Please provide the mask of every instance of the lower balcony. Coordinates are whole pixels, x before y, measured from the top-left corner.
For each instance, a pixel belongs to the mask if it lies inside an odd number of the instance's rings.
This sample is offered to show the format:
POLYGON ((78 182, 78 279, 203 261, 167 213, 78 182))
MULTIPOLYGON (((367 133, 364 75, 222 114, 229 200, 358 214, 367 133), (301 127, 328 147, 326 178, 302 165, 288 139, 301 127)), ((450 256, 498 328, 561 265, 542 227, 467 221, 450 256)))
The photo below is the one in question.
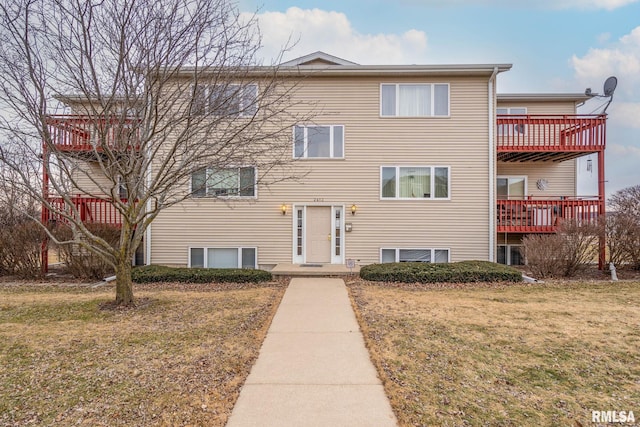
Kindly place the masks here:
MULTIPOLYGON (((80 220, 84 223, 94 223, 112 225, 118 227, 122 226, 122 216, 118 210, 114 207, 110 199, 106 199, 82 196, 73 196, 70 200, 75 209, 80 220)), ((64 216, 43 207, 42 220, 47 223, 66 222, 67 220, 64 216)), ((71 214, 71 208, 65 205, 65 200, 61 197, 52 197, 48 199, 50 204, 54 207, 56 211, 66 211, 71 214)), ((122 200, 126 203, 126 198, 122 200)))
POLYGON ((554 233, 562 220, 570 219, 587 222, 595 221, 603 208, 602 200, 598 198, 581 199, 561 197, 555 200, 545 199, 506 200, 497 200, 497 232, 524 233, 554 233))

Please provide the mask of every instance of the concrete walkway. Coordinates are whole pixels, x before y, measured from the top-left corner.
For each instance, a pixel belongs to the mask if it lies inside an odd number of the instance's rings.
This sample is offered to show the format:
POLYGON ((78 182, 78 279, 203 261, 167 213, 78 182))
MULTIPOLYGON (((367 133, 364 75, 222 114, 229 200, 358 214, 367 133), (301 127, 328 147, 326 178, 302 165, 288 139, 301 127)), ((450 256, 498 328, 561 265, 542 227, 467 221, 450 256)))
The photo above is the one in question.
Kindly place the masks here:
POLYGON ((377 374, 371 362, 349 300, 344 281, 340 279, 318 278, 293 278, 290 283, 271 325, 256 362, 242 389, 226 427, 267 426, 377 426, 397 426, 396 420, 377 374))

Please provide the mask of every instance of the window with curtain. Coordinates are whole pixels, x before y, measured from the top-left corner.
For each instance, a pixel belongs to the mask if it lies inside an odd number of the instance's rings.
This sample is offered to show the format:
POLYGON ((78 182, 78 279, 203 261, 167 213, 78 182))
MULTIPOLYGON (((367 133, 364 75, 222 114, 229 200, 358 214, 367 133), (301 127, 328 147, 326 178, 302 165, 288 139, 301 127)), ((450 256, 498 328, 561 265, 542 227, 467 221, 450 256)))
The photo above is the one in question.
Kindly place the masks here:
POLYGON ((193 173, 191 179, 191 184, 192 196, 197 197, 255 197, 256 193, 255 189, 256 185, 256 171, 255 167, 241 167, 237 168, 232 168, 222 169, 208 168, 202 169, 193 173))
POLYGON ((380 254, 381 263, 406 262, 446 263, 449 262, 449 249, 413 249, 391 248, 382 248, 380 254))
POLYGON ((294 129, 294 157, 299 158, 344 158, 344 126, 340 125, 327 125, 325 126, 296 126, 294 129))
POLYGON ((435 167, 427 166, 405 167, 392 166, 394 167, 381 167, 381 198, 410 199, 449 199, 449 167, 435 167))
POLYGON ((381 84, 381 115, 385 117, 428 117, 449 116, 449 84, 381 84))

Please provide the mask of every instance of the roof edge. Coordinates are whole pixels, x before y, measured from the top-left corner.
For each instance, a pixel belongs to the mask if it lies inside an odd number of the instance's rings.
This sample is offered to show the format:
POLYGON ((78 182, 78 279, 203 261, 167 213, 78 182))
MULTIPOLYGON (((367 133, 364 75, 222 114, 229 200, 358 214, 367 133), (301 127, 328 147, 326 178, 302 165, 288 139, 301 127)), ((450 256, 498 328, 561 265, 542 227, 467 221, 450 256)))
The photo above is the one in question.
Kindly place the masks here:
POLYGON ((533 102, 537 101, 541 102, 546 101, 562 101, 583 102, 592 98, 592 97, 582 93, 498 93, 496 98, 500 101, 526 101, 533 102))

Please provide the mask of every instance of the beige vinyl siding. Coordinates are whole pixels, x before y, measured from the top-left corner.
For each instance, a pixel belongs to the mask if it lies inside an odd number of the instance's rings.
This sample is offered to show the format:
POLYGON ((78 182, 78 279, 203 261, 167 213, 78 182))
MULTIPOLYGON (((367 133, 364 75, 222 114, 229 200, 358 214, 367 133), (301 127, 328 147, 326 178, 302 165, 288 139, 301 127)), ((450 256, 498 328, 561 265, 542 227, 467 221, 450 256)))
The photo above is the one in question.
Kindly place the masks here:
POLYGON ((111 181, 102 171, 98 163, 91 161, 84 161, 75 159, 74 162, 73 174, 72 175, 77 187, 71 190, 72 194, 79 194, 95 196, 100 196, 108 194, 113 185, 111 181))
POLYGON ((307 175, 300 181, 287 181, 259 188, 257 201, 228 201, 206 199, 190 199, 162 213, 152 225, 152 263, 187 265, 188 246, 229 247, 257 246, 260 265, 271 265, 281 262, 292 262, 293 230, 292 207, 298 205, 339 205, 345 207, 345 221, 352 224, 354 230, 345 234, 345 258, 353 258, 360 264, 379 262, 379 248, 449 248, 452 262, 467 259, 488 259, 489 211, 487 77, 425 78, 316 77, 305 80, 297 95, 303 101, 317 102, 320 112, 311 124, 344 125, 344 159, 308 159, 295 161, 294 166, 297 175, 307 175), (450 84, 450 118, 380 118, 380 83, 446 83, 450 84), (380 170, 381 166, 450 166, 449 200, 380 200, 380 170), (279 208, 284 202, 289 208, 284 217, 279 208), (358 207, 356 216, 349 213, 352 203, 358 207))
POLYGON ((576 162, 573 160, 558 163, 550 162, 506 163, 502 162, 498 162, 497 171, 498 176, 527 176, 527 184, 526 195, 542 198, 546 197, 555 198, 562 196, 568 196, 572 197, 576 195, 576 172, 575 168, 576 162), (537 182, 540 178, 548 181, 548 186, 546 190, 542 191, 537 187, 537 182))
POLYGON ((524 107, 527 108, 527 114, 538 115, 576 114, 575 102, 559 101, 520 102, 510 101, 503 101, 497 100, 497 108, 520 108, 524 107))

